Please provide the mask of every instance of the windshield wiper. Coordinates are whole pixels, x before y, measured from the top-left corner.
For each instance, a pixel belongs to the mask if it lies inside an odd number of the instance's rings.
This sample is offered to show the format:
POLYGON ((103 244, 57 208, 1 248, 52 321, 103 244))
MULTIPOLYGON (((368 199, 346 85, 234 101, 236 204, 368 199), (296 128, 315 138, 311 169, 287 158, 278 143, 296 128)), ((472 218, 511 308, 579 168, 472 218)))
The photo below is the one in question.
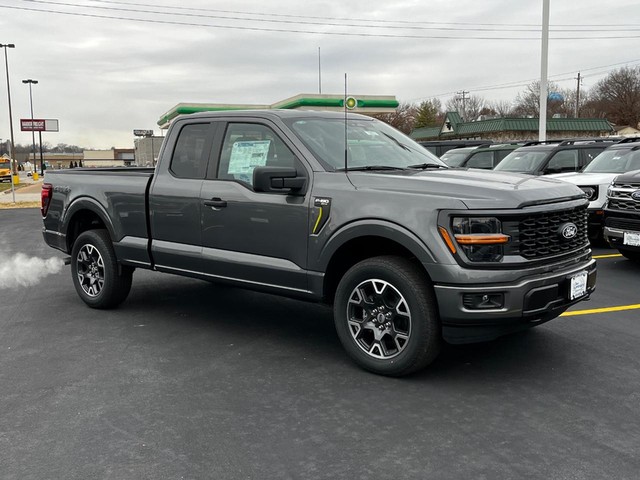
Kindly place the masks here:
POLYGON ((418 169, 422 169, 439 168, 447 169, 451 168, 445 165, 444 165, 433 163, 423 163, 421 164, 411 165, 406 168, 418 169))
POLYGON ((383 134, 384 135, 390 139, 399 146, 404 149, 408 151, 411 151, 411 149, 407 146, 402 143, 398 140, 390 135, 386 133, 382 132, 383 134))
MULTIPOLYGON (((404 170, 404 167, 397 167, 385 165, 368 165, 366 166, 348 167, 346 171, 364 171, 385 170, 404 170)), ((344 171, 345 167, 336 169, 336 171, 344 171)))

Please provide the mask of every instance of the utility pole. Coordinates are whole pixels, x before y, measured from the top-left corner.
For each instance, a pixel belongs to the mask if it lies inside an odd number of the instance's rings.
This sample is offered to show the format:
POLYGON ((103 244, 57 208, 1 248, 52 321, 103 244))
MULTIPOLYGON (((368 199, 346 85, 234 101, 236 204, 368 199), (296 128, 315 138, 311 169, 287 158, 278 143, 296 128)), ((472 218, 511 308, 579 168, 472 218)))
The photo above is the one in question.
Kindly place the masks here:
POLYGON ((458 95, 461 95, 462 103, 462 107, 463 113, 462 117, 465 122, 466 120, 466 101, 468 97, 465 96, 471 92, 462 90, 455 93, 458 95))
POLYGON ((548 94, 547 90, 548 62, 549 25, 549 16, 550 0, 543 0, 542 38, 541 53, 541 72, 540 87, 539 110, 539 141, 546 141, 547 105, 547 98, 548 94))
POLYGON ((577 80, 576 102, 575 109, 575 117, 579 119, 579 112, 580 92, 581 76, 580 72, 578 72, 576 80, 577 80))

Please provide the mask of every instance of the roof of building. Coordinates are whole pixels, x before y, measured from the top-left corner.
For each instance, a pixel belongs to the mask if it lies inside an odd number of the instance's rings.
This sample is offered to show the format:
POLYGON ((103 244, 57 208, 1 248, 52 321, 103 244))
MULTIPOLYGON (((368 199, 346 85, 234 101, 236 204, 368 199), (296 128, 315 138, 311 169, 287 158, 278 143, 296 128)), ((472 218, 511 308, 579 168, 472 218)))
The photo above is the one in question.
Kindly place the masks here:
MULTIPOLYGON (((470 137, 502 132, 538 132, 539 118, 498 118, 468 122, 457 121, 461 118, 456 112, 448 112, 445 121, 450 123, 451 129, 443 133, 443 127, 428 127, 416 129, 409 135, 415 139, 424 139, 470 137)), ((598 118, 548 118, 547 123, 547 131, 554 132, 590 132, 595 133, 612 132, 613 128, 607 120, 598 118)))
MULTIPOLYGON (((192 114, 198 112, 205 112, 239 110, 267 110, 278 109, 314 110, 343 111, 344 107, 345 95, 323 94, 300 94, 269 105, 231 104, 179 103, 160 117, 157 123, 161 128, 166 128, 175 117, 182 114, 192 114)), ((356 100, 356 106, 349 111, 356 113, 365 113, 372 114, 393 112, 398 107, 399 103, 394 96, 370 95, 354 95, 348 95, 356 100)))

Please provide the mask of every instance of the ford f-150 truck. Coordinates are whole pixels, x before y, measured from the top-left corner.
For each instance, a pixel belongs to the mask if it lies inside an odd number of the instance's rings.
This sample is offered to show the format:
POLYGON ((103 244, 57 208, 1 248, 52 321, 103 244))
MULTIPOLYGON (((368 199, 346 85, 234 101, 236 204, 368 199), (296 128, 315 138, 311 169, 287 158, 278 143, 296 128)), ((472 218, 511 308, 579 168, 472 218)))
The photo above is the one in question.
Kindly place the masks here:
POLYGON ((607 190, 614 179, 622 173, 634 170, 640 169, 640 138, 627 138, 609 147, 595 157, 587 166, 577 173, 569 173, 551 174, 550 177, 573 183, 580 187, 585 193, 590 202, 587 210, 588 214, 588 232, 591 242, 603 243, 604 213, 604 208, 607 197, 607 190))
POLYGON ((609 244, 627 258, 636 262, 640 263, 640 170, 635 170, 616 177, 608 189, 604 215, 604 236, 609 244))
POLYGON ((43 236, 49 245, 69 254, 74 287, 82 300, 92 308, 111 308, 124 301, 130 290, 134 268, 144 268, 332 304, 337 333, 348 354, 362 367, 380 374, 400 376, 423 368, 435 358, 443 341, 461 343, 487 340, 548 321, 591 294, 595 288, 596 268, 587 237, 587 200, 579 187, 556 180, 511 173, 452 169, 409 138, 380 121, 360 115, 333 112, 269 111, 201 113, 176 118, 170 126, 155 169, 78 169, 49 172, 42 191, 43 236))

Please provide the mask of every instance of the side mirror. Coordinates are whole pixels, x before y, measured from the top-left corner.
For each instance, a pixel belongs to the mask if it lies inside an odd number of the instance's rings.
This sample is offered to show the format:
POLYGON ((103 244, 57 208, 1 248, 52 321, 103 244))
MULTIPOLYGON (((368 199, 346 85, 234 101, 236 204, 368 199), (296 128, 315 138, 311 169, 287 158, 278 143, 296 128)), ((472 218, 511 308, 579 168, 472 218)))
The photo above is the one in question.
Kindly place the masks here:
POLYGON ((298 176, 297 170, 292 167, 283 167, 266 166, 262 167, 256 167, 253 171, 253 182, 254 190, 258 192, 273 193, 286 193, 290 194, 300 192, 304 187, 306 183, 306 177, 302 176, 298 176))

